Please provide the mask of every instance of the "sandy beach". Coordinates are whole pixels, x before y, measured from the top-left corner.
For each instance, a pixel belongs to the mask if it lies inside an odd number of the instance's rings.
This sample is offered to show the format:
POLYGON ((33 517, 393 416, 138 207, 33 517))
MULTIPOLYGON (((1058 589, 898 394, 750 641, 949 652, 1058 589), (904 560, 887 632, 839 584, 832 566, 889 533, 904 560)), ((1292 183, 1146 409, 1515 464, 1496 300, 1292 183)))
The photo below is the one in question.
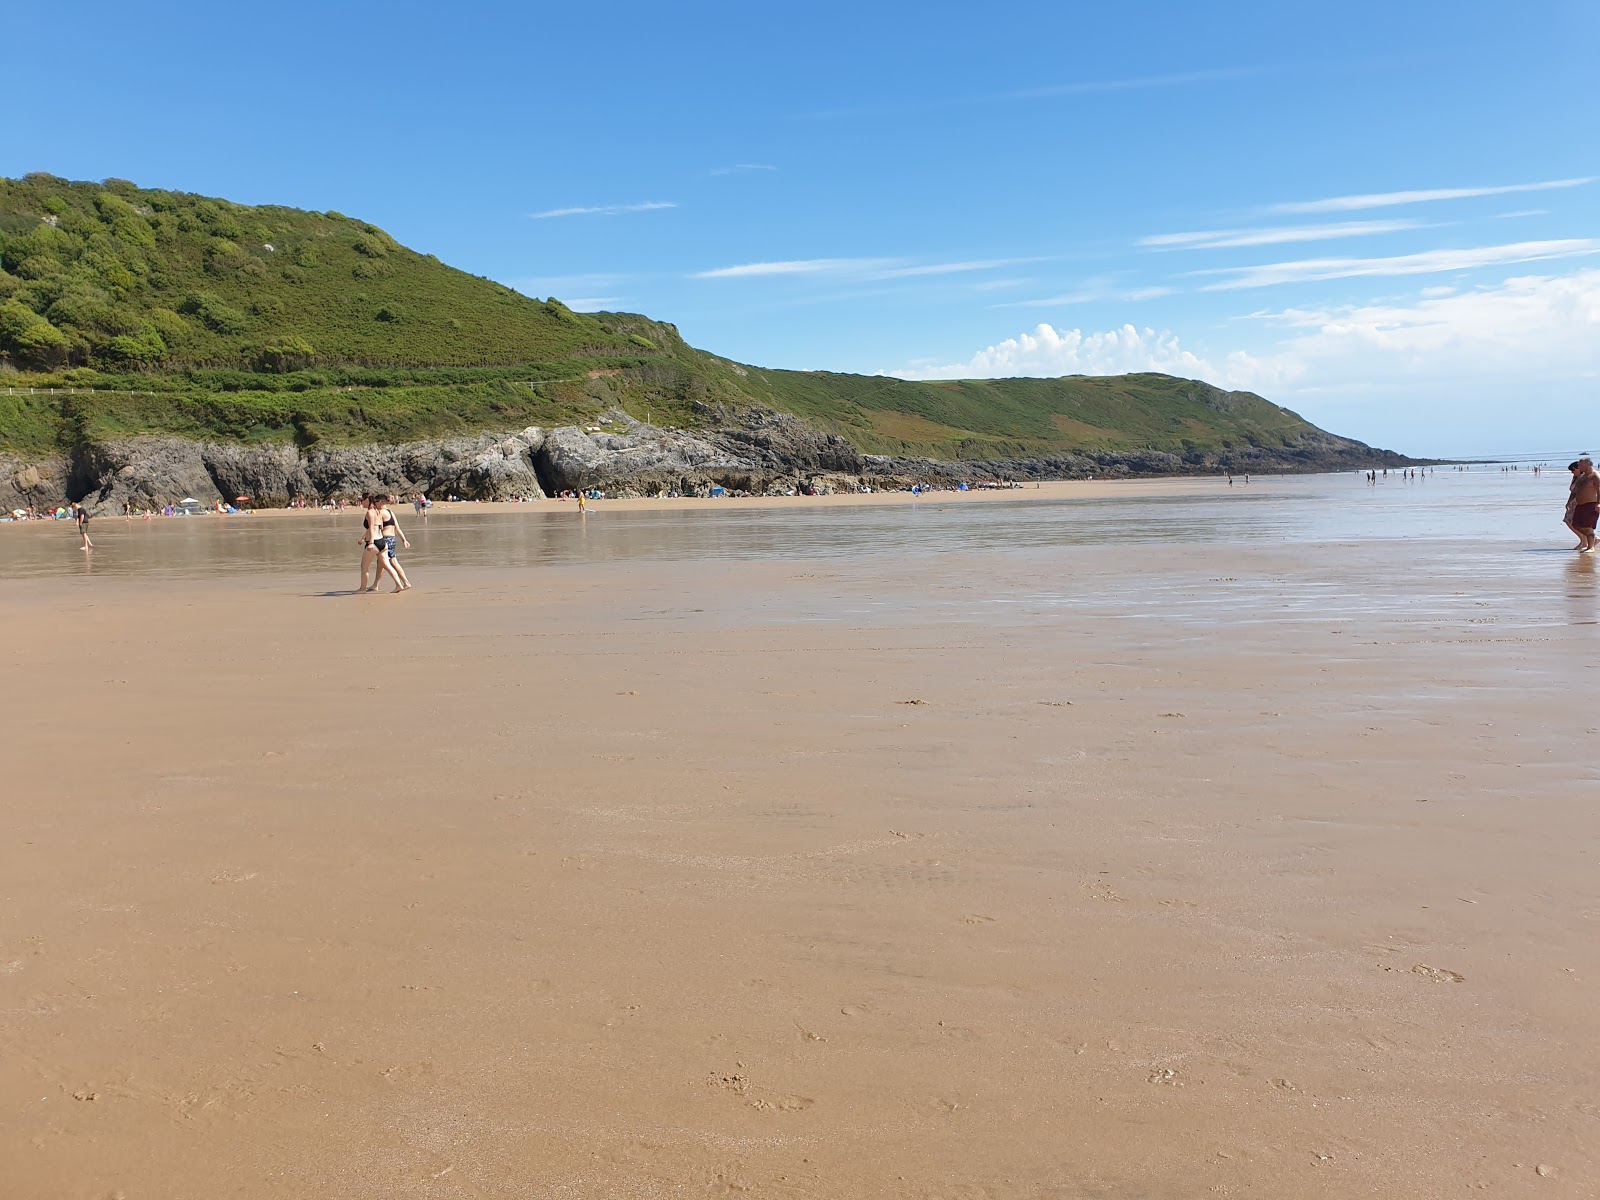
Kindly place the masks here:
MULTIPOLYGON (((114 569, 146 533, 111 519, 92 575, 64 530, 9 529, 0 550, 28 563, 46 531, 80 561, 0 584, 0 657, 7 681, 0 865, 0 1194, 9 1197, 882 1197, 1582 1197, 1600 1184, 1596 715, 1589 666, 1600 610, 1594 564, 1467 538, 1453 542, 1237 540, 1157 552, 1110 537, 1027 549, 968 541, 738 557, 554 556, 541 568, 446 558, 451 514, 436 515, 405 597, 354 597, 354 518, 338 528, 342 567, 186 575, 114 569)), ((1056 486, 1133 489, 1181 507, 1219 481, 1056 486)), ((720 504, 909 504, 892 496, 720 504)), ((621 505, 608 501, 586 533, 589 554, 621 505)))

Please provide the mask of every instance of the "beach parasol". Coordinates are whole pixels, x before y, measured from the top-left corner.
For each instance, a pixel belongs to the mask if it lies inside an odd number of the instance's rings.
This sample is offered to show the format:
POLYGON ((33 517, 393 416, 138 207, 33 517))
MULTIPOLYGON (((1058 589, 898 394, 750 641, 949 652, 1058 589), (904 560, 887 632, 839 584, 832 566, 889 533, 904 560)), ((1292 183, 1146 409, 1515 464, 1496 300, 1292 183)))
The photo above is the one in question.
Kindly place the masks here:
POLYGON ((250 497, 242 495, 235 497, 235 503, 248 502, 250 499, 250 497))
POLYGON ((197 499, 190 497, 184 498, 179 502, 182 504, 196 504, 200 503, 197 499))

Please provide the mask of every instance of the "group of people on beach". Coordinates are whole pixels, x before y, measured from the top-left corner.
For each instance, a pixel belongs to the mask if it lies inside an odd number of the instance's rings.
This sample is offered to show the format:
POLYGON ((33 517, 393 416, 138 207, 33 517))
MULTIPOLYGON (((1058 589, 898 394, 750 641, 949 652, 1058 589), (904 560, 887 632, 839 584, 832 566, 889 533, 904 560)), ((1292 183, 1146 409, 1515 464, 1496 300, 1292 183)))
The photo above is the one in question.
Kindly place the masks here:
POLYGON ((1581 553, 1590 553, 1595 550, 1597 517, 1600 517, 1600 478, 1590 457, 1584 456, 1571 463, 1568 468, 1572 478, 1563 521, 1579 540, 1574 549, 1581 553))
POLYGON ((397 557, 396 543, 409 550, 410 544, 389 505, 393 497, 381 494, 361 496, 360 504, 364 510, 361 539, 363 545, 358 593, 375 592, 386 574, 395 582, 394 592, 409 590, 412 586, 397 557))

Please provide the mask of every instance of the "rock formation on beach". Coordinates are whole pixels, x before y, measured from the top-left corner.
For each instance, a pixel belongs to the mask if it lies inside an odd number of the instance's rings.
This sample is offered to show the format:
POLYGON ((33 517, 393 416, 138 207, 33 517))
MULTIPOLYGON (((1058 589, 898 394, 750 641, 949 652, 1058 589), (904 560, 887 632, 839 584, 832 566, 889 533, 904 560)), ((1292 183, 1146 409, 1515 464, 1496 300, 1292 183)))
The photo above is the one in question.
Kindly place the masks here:
POLYGON ((206 502, 244 496, 261 505, 282 505, 293 499, 352 498, 366 492, 487 500, 542 498, 569 490, 597 488, 609 496, 706 495, 714 485, 735 494, 782 495, 823 486, 831 490, 894 489, 920 484, 1211 474, 1224 470, 1263 473, 1359 469, 1373 464, 1396 466, 1412 460, 1332 437, 1303 447, 1185 456, 1153 450, 1058 453, 1034 457, 964 460, 863 454, 843 438, 814 428, 787 414, 745 411, 736 424, 695 432, 646 425, 619 412, 604 418, 605 426, 540 428, 412 442, 308 449, 282 444, 250 445, 149 434, 83 445, 75 455, 28 459, 0 454, 0 508, 54 505, 67 495, 97 508, 158 505, 191 496, 206 502))

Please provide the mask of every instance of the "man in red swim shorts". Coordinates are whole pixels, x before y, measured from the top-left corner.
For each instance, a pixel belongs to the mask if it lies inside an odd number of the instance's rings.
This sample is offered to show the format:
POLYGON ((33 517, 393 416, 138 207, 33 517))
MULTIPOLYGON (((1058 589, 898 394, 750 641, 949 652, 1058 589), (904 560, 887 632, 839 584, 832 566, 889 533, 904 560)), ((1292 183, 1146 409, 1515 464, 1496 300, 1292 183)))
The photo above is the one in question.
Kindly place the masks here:
POLYGON ((1589 457, 1583 457, 1568 466, 1573 476, 1567 506, 1567 523, 1579 537, 1579 545, 1575 548, 1581 553, 1593 552, 1596 545, 1596 530, 1597 518, 1600 514, 1600 479, 1589 457))

